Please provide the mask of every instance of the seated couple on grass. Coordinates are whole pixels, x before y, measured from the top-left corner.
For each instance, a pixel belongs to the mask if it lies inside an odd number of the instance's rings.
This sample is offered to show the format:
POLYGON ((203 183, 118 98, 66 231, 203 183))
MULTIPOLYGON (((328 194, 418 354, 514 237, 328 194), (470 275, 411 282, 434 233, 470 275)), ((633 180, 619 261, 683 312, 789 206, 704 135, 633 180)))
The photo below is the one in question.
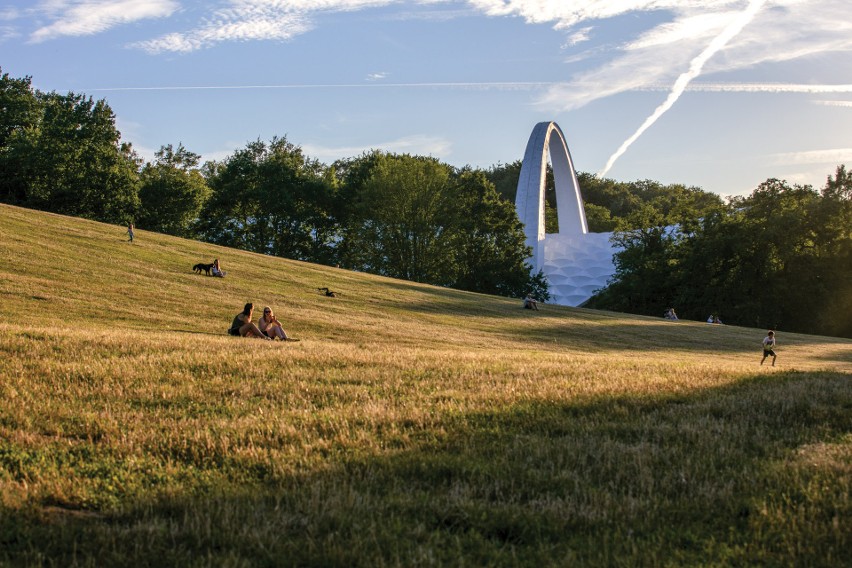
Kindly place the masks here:
POLYGON ((234 336, 253 337, 268 340, 273 340, 277 338, 282 341, 298 341, 287 336, 282 326, 273 313, 270 307, 264 307, 262 316, 256 325, 252 320, 253 308, 253 303, 247 303, 243 311, 235 316, 231 326, 228 330, 228 334, 234 336))

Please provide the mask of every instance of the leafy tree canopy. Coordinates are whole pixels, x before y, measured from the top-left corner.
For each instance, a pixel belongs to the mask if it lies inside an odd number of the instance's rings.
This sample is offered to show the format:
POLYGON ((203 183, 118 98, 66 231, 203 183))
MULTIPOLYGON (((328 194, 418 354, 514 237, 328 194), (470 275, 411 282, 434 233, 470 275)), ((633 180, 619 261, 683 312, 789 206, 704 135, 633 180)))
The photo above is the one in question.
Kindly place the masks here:
POLYGON ((616 274, 612 283, 589 302, 591 306, 650 315, 661 315, 667 307, 676 307, 681 317, 702 320, 711 314, 721 315, 726 323, 777 328, 793 331, 852 337, 852 208, 852 178, 843 166, 839 166, 822 191, 773 179, 765 181, 748 196, 731 199, 726 206, 697 217, 694 209, 687 212, 689 223, 673 228, 669 225, 677 216, 667 218, 656 211, 643 216, 641 229, 621 230, 614 240, 624 248, 616 257, 616 274))

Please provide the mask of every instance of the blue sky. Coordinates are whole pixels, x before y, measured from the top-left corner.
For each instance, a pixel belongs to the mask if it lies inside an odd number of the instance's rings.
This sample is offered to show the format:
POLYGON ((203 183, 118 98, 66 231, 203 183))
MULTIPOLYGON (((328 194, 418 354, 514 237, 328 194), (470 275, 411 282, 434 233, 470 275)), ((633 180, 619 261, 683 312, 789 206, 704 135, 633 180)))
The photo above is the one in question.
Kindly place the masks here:
POLYGON ((847 0, 339 0, 33 0, 0 3, 0 68, 14 77, 29 75, 38 90, 83 93, 108 100, 123 136, 147 160, 161 145, 182 143, 205 159, 221 159, 253 140, 284 136, 324 164, 372 149, 433 156, 453 165, 489 166, 521 159, 531 130, 540 121, 556 120, 566 135, 576 169, 624 181, 646 179, 697 186, 723 195, 746 194, 770 176, 820 188, 838 164, 852 165, 852 4, 847 0))

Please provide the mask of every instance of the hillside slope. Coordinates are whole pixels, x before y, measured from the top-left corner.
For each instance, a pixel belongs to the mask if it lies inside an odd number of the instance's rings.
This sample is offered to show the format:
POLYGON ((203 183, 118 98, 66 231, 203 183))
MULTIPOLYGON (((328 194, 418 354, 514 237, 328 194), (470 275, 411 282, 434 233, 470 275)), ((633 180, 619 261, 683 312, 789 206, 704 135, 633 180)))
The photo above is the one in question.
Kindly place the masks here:
POLYGON ((683 322, 547 305, 537 312, 523 310, 518 300, 457 291, 254 254, 142 231, 129 244, 125 228, 0 205, 0 565, 567 565, 842 565, 850 545, 852 458, 852 341, 779 332, 778 366, 759 366, 764 330, 683 322), (298 344, 228 337, 225 330, 246 301, 272 306, 298 344), (228 275, 223 279, 194 274, 192 265, 219 257, 228 275), (324 297, 319 287, 330 287, 339 297, 324 297))
MULTIPOLYGON (((673 353, 695 353, 696 348, 715 355, 749 354, 749 361, 753 360, 765 330, 706 325, 700 322, 671 323, 660 319, 547 305, 538 314, 520 309, 520 301, 435 287, 246 252, 137 230, 136 242, 129 243, 122 227, 0 205, 0 321, 13 326, 84 329, 191 332, 220 336, 245 302, 272 306, 296 336, 308 341, 340 341, 357 344, 413 342, 422 346, 457 344, 565 352, 593 352, 603 349, 628 352, 662 348, 673 353), (224 280, 197 274, 190 269, 196 262, 209 262, 218 256, 229 275, 224 280), (324 297, 317 289, 326 286, 339 293, 337 298, 324 297)), ((845 350, 852 342, 845 340, 779 332, 787 364, 802 368, 852 364, 845 350)))

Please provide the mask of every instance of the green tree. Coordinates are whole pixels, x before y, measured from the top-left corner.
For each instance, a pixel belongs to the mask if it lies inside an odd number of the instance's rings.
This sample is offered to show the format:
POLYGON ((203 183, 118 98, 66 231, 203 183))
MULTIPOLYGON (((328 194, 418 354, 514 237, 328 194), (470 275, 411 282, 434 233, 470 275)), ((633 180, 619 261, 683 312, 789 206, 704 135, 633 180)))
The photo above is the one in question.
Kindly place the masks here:
POLYGON ((189 151, 180 143, 176 149, 170 144, 160 148, 153 163, 148 163, 141 169, 139 194, 141 207, 137 223, 138 227, 183 237, 193 237, 193 225, 197 220, 200 212, 210 195, 210 190, 198 167, 200 156, 189 151))
POLYGON ((615 238, 625 249, 616 255, 617 272, 611 285, 591 300, 593 306, 658 316, 665 305, 675 305, 683 318, 703 319, 710 313, 720 314, 728 323, 852 337, 852 326, 847 315, 852 309, 852 200, 852 180, 842 165, 820 193, 809 186, 792 185, 773 178, 763 183, 749 196, 731 199, 726 208, 702 208, 688 199, 680 199, 677 208, 659 203, 660 196, 652 198, 646 209, 655 215, 628 219, 624 226, 640 224, 645 228, 619 231, 615 238))
POLYGON ((22 204, 26 198, 26 185, 20 174, 21 166, 16 161, 23 156, 12 150, 20 137, 37 126, 39 117, 39 103, 31 87, 31 77, 26 77, 19 79, 12 78, 6 73, 1 73, 0 78, 0 201, 13 204, 22 204))
POLYGON ((452 169, 433 158, 377 153, 364 160, 370 167, 369 177, 361 178, 362 185, 356 189, 353 216, 347 232, 349 257, 346 264, 356 265, 370 272, 414 281, 445 285, 451 284, 452 260, 447 253, 450 235, 446 228, 450 203, 449 182, 452 169))
POLYGON ((340 164, 337 170, 341 178, 342 192, 350 206, 351 214, 340 247, 345 265, 351 268, 427 283, 507 296, 519 296, 531 291, 544 300, 548 298, 546 281, 542 275, 531 275, 526 259, 529 253, 513 204, 500 197, 485 172, 468 168, 457 170, 432 158, 374 152, 340 164))
POLYGON ((37 93, 39 116, 36 124, 14 133, 4 150, 7 173, 14 181, 22 205, 39 209, 115 223, 127 222, 133 219, 138 208, 138 159, 130 145, 121 142, 119 133, 115 126, 115 116, 106 102, 75 94, 37 93))
POLYGON ((522 297, 529 293, 543 301, 550 299, 544 274, 530 275, 530 266, 527 261, 531 251, 525 244, 525 235, 513 204, 501 198, 483 171, 465 168, 453 175, 453 198, 448 216, 453 216, 455 223, 450 249, 454 257, 455 275, 453 287, 462 289, 506 296, 522 297))
POLYGON ((277 136, 268 144, 258 141, 252 142, 219 164, 209 164, 204 170, 212 192, 197 227, 198 233, 203 239, 227 246, 301 260, 328 263, 335 257, 334 244, 337 235, 334 197, 335 181, 324 166, 315 160, 308 159, 299 147, 277 136))

